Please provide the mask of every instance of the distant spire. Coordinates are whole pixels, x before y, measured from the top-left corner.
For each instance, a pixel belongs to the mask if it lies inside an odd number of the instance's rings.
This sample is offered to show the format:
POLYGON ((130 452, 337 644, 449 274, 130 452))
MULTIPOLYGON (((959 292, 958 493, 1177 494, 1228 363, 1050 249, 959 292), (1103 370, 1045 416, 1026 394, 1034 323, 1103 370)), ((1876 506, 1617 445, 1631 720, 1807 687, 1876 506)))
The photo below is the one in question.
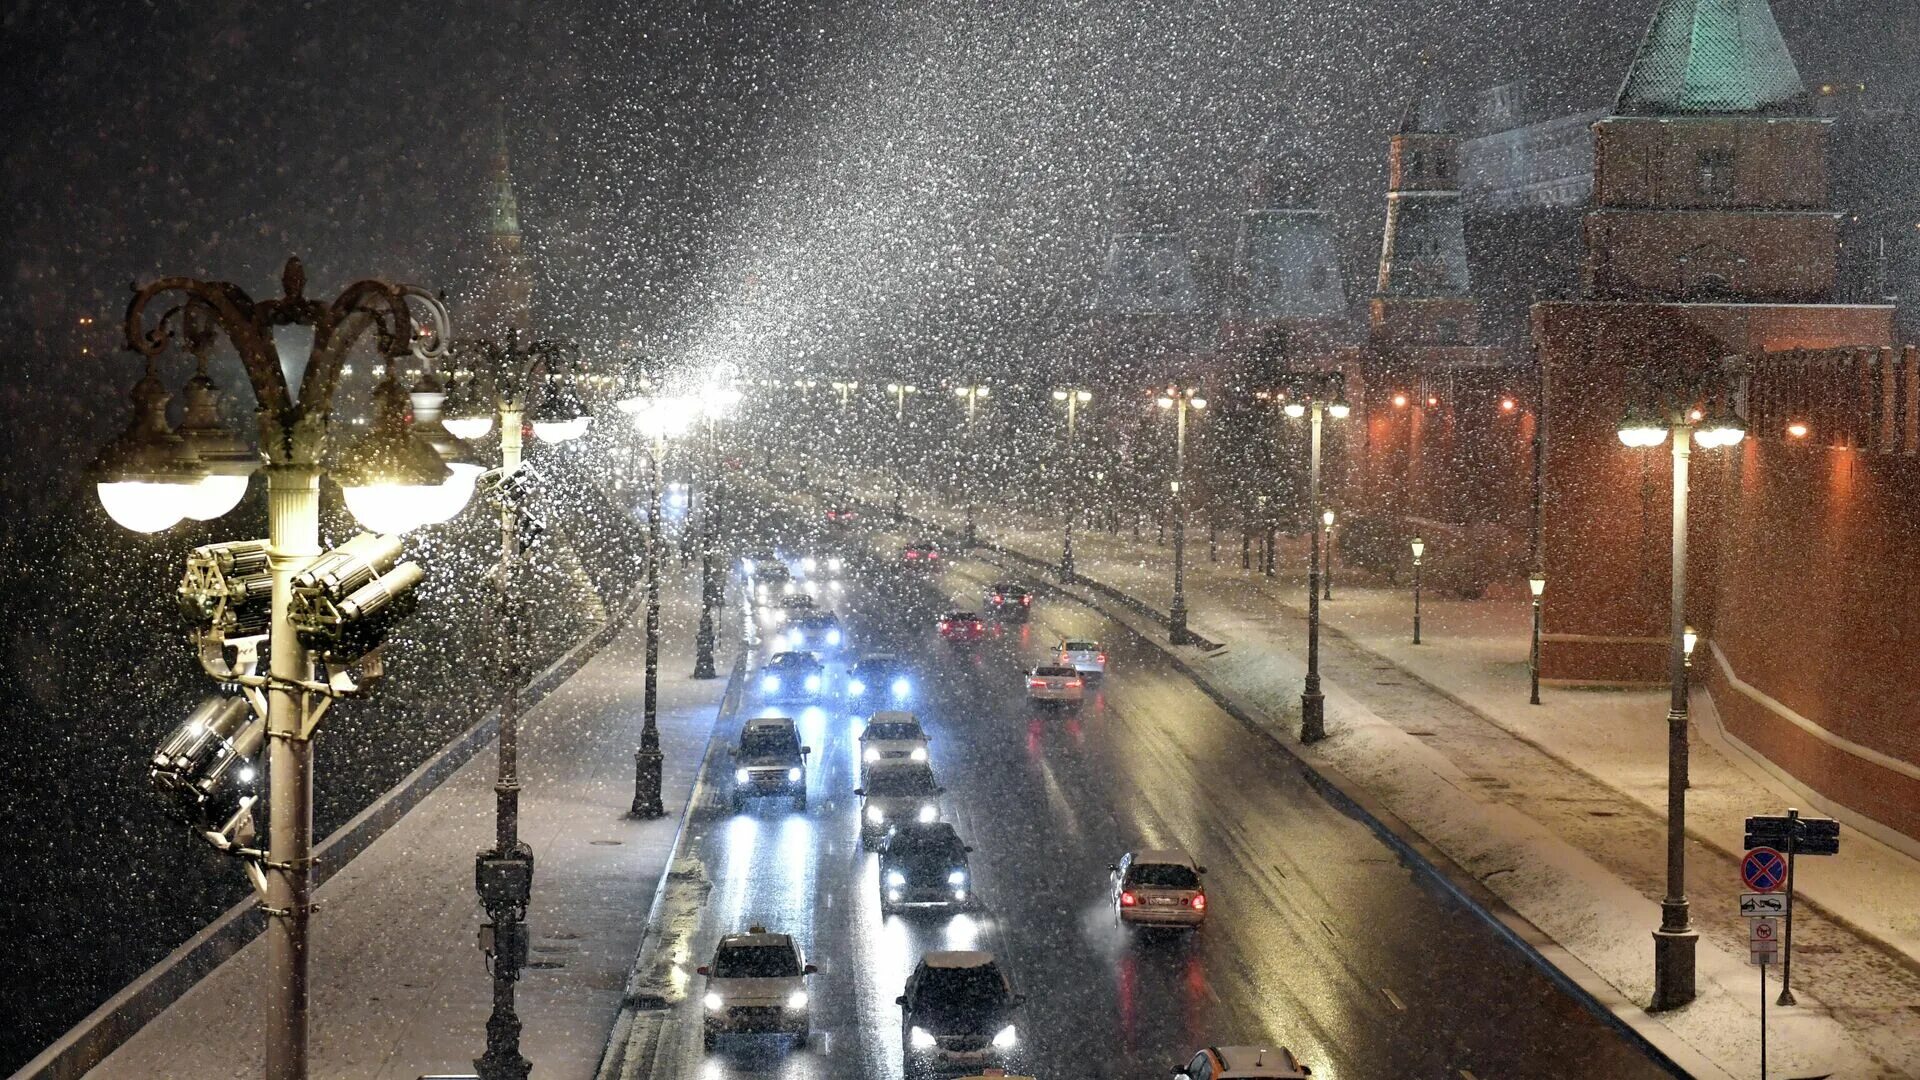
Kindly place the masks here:
POLYGON ((495 126, 495 146, 491 176, 492 231, 496 234, 520 234, 517 200, 513 188, 505 119, 503 111, 497 118, 495 126))
POLYGON ((1656 116, 1770 112, 1799 101, 1807 94, 1767 0, 1662 0, 1626 77, 1616 103, 1617 114, 1656 116))
POLYGON ((531 331, 532 275, 524 254, 517 199, 513 188, 506 113, 504 107, 495 112, 492 130, 493 151, 484 195, 488 214, 487 231, 466 297, 468 302, 453 314, 461 337, 496 337, 508 331, 531 331))

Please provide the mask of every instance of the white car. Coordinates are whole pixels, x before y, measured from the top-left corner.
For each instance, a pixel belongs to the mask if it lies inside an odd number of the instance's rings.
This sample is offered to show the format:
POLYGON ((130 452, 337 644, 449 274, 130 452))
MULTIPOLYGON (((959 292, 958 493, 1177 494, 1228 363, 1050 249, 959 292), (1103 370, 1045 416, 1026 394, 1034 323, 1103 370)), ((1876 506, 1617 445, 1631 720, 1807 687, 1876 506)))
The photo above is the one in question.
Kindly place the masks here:
POLYGON ((872 770, 861 788, 855 789, 854 794, 861 799, 860 816, 862 848, 875 847, 902 820, 929 823, 942 819, 938 799, 944 793, 927 764, 911 763, 872 770))
POLYGON ((1111 898, 1120 925, 1131 925, 1196 928, 1206 920, 1208 903, 1200 878, 1206 871, 1184 852, 1167 849, 1130 852, 1110 868, 1111 898))
POLYGON ((873 769, 905 764, 925 764, 929 759, 929 739, 914 714, 906 711, 888 710, 874 713, 859 738, 862 775, 873 769))
POLYGON ((1299 1063, 1292 1053, 1284 1048, 1241 1046, 1208 1047, 1199 1051, 1185 1068, 1173 1070, 1172 1076, 1178 1080, 1305 1080, 1312 1075, 1309 1067, 1299 1063))
POLYGON ((804 1044, 810 1035, 810 1010, 806 980, 817 968, 803 962, 799 949, 789 935, 769 932, 765 927, 753 926, 745 933, 722 936, 711 962, 696 969, 705 978, 703 1046, 711 1051, 719 1034, 784 1034, 792 1037, 796 1044, 804 1044))
POLYGON ((1075 668, 1059 665, 1040 665, 1029 670, 1025 676, 1027 697, 1032 702, 1077 707, 1082 703, 1084 694, 1084 678, 1075 668))
POLYGON ((1058 649, 1058 663, 1062 666, 1070 667, 1085 675, 1097 678, 1104 677, 1107 667, 1107 655, 1103 645, 1097 641, 1069 640, 1061 643, 1058 649))

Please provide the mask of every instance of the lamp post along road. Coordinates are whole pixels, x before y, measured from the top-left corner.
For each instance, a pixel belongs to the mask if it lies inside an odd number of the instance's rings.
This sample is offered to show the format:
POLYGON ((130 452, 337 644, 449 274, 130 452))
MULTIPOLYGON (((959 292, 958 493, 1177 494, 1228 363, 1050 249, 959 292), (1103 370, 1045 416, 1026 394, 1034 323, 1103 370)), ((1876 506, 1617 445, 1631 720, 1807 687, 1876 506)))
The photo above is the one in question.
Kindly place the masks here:
POLYGON ((645 591, 645 628, 643 722, 640 744, 635 753, 635 791, 630 814, 640 819, 656 819, 666 815, 662 795, 663 761, 657 724, 657 692, 660 622, 659 557, 662 511, 662 472, 669 438, 686 432, 695 415, 692 403, 682 398, 652 397, 642 393, 620 399, 617 406, 634 417, 635 427, 645 446, 646 501, 648 520, 644 559, 645 591))
POLYGON ((1052 397, 1066 405, 1066 458, 1068 477, 1067 488, 1068 492, 1059 575, 1063 583, 1072 584, 1075 579, 1075 566, 1072 546, 1074 522, 1081 509, 1080 493, 1081 487, 1077 473, 1077 412, 1079 406, 1091 400, 1091 393, 1085 389, 1070 388, 1053 391, 1052 397))
MULTIPOLYGON (((312 889, 313 737, 332 699, 365 687, 378 665, 366 655, 351 659, 301 637, 314 628, 299 612, 321 591, 306 573, 322 555, 319 533, 319 486, 335 392, 346 354, 372 330, 389 369, 377 390, 375 423, 341 452, 334 474, 356 519, 375 531, 395 532, 458 514, 471 492, 470 477, 455 474, 424 440, 412 438, 405 426, 404 397, 392 377, 393 360, 408 353, 425 362, 442 354, 449 331, 444 308, 420 288, 363 279, 329 302, 307 299, 300 260, 289 259, 281 275, 282 297, 256 302, 236 285, 169 276, 137 290, 124 318, 128 347, 148 360, 148 374, 135 394, 143 410, 133 429, 94 464, 103 505, 119 523, 148 533, 169 527, 187 513, 207 521, 229 512, 244 494, 247 468, 217 491, 206 482, 222 475, 216 458, 201 458, 165 427, 166 394, 153 372, 153 362, 179 335, 202 358, 216 328, 228 338, 244 365, 257 403, 260 445, 267 478, 266 568, 270 583, 266 673, 241 660, 225 679, 239 685, 264 730, 269 780, 267 849, 252 848, 251 798, 240 804, 246 828, 230 823, 214 846, 243 859, 267 920, 265 1073, 269 1080, 304 1080, 308 1073, 309 974, 312 889), (145 315, 155 299, 170 293, 184 298, 148 329, 145 315), (422 304, 429 320, 424 337, 411 305, 422 304), (347 668, 365 662, 358 686, 347 668), (327 676, 316 678, 316 659, 325 661, 327 676)), ((370 613, 419 581, 417 564, 392 565, 400 546, 394 537, 370 537, 328 554, 335 581, 365 582, 388 599, 359 605, 370 613)), ((370 592, 335 599, 352 607, 370 592)))
POLYGON ((1413 632, 1412 643, 1418 645, 1422 643, 1421 636, 1421 572, 1425 545, 1423 539, 1417 536, 1412 539, 1410 546, 1413 558, 1413 632))
POLYGON ((1530 704, 1541 705, 1540 690, 1540 658, 1543 596, 1546 580, 1543 573, 1536 571, 1528 577, 1531 596, 1531 624, 1529 669, 1530 677, 1530 704))
POLYGON ((888 392, 893 395, 895 403, 896 436, 893 456, 894 464, 894 486, 892 516, 896 522, 904 519, 905 420, 904 407, 907 396, 918 392, 918 388, 912 384, 890 383, 887 387, 888 392))
POLYGON ((1697 933, 1691 925, 1685 878, 1685 818, 1689 763, 1688 643, 1692 635, 1686 621, 1685 604, 1690 455, 1694 441, 1704 448, 1732 446, 1744 439, 1744 425, 1726 409, 1709 418, 1702 410, 1685 408, 1673 411, 1665 419, 1631 414, 1620 424, 1619 437, 1627 447, 1650 448, 1669 440, 1673 467, 1673 493, 1668 665, 1669 669, 1667 879, 1660 926, 1655 932, 1655 984, 1650 1008, 1657 1010, 1676 1008, 1695 999, 1697 933))
MULTIPOLYGON (((967 442, 970 451, 976 448, 975 424, 978 402, 990 396, 991 388, 985 385, 967 385, 954 388, 955 395, 965 401, 967 442)), ((976 490, 969 471, 966 467, 971 462, 963 462, 961 481, 966 493, 966 515, 964 537, 964 546, 970 549, 977 544, 976 521, 976 490)))
POLYGON ((1174 536, 1173 593, 1169 609, 1169 641, 1177 646, 1191 644, 1194 640, 1188 628, 1189 613, 1184 590, 1184 547, 1187 513, 1184 487, 1187 416, 1189 409, 1204 410, 1206 401, 1194 387, 1182 388, 1171 386, 1155 401, 1159 408, 1175 412, 1176 427, 1174 476, 1171 485, 1174 536))
POLYGON ((1311 743, 1326 737, 1324 699, 1319 672, 1319 618, 1321 561, 1319 520, 1320 512, 1322 433, 1324 418, 1345 419, 1351 410, 1342 397, 1336 396, 1331 400, 1289 401, 1284 406, 1285 415, 1294 419, 1307 418, 1309 423, 1309 489, 1307 529, 1310 538, 1308 589, 1308 632, 1307 665, 1301 701, 1301 741, 1311 743))
POLYGON ((1333 564, 1333 553, 1335 513, 1332 509, 1322 511, 1321 520, 1325 535, 1325 568, 1323 580, 1323 600, 1332 600, 1333 564))

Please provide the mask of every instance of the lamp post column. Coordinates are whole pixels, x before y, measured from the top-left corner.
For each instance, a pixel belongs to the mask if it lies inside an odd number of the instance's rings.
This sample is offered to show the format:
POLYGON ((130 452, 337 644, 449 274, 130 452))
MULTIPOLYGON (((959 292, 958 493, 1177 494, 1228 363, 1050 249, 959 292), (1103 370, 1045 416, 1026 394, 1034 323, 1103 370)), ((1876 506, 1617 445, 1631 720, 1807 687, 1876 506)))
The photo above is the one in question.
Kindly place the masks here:
POLYGON ((1320 470, 1323 416, 1324 406, 1316 400, 1309 407, 1310 439, 1309 479, 1309 528, 1310 542, 1308 634, 1307 665, 1301 703, 1301 741, 1307 744, 1325 738, 1324 700, 1318 668, 1319 638, 1320 530, 1318 526, 1320 494, 1320 470))
POLYGON ((1691 424, 1680 422, 1672 425, 1673 497, 1669 654, 1670 704, 1668 715, 1668 765, 1667 880, 1660 927, 1654 934, 1656 953, 1655 985, 1651 1007, 1657 1011, 1679 1007, 1695 999, 1697 933, 1691 926, 1685 878, 1685 815, 1689 765, 1689 701, 1685 645, 1685 601, 1691 424))
POLYGON ((294 681, 311 681, 311 660, 289 617, 293 577, 319 556, 319 469, 311 462, 268 465, 269 563, 272 575, 270 650, 270 670, 277 684, 268 689, 269 844, 265 896, 269 963, 266 1073, 268 1080, 303 1080, 308 1074, 308 1033, 313 796, 312 741, 302 729, 300 697, 284 687, 294 681))
POLYGON ((1067 423, 1068 504, 1066 512, 1060 568, 1060 578, 1063 583, 1070 584, 1075 580, 1075 568, 1072 544, 1074 520, 1080 509, 1080 486, 1076 465, 1077 448, 1076 431, 1078 392, 1070 388, 1066 393, 1067 423))
POLYGON ((717 678, 714 654, 716 633, 714 619, 714 608, 719 601, 721 588, 713 560, 714 536, 720 496, 719 490, 717 441, 714 421, 709 417, 705 495, 701 518, 701 612, 696 637, 696 659, 692 678, 703 680, 717 678))
POLYGON ((647 482, 648 527, 645 548, 645 630, 643 724, 640 746, 636 751, 636 784, 631 815, 643 819, 657 819, 665 815, 662 797, 663 754, 660 747, 657 725, 657 688, 660 620, 659 599, 659 554, 661 506, 660 474, 664 440, 655 439, 650 445, 647 457, 647 482))
POLYGON ((1174 565, 1173 594, 1169 611, 1170 643, 1177 645, 1191 644, 1192 639, 1188 626, 1188 611, 1184 590, 1184 548, 1186 517, 1186 503, 1183 485, 1185 453, 1185 439, 1188 399, 1184 392, 1176 391, 1173 395, 1175 399, 1176 421, 1176 445, 1175 478, 1172 484, 1174 524, 1174 565))
MULTIPOLYGON (((515 861, 524 863, 526 884, 531 888, 532 852, 518 837, 520 783, 517 774, 518 692, 520 678, 517 606, 512 591, 514 569, 519 553, 517 511, 503 502, 501 509, 501 562, 498 582, 500 705, 497 733, 496 840, 493 850, 481 852, 481 863, 515 861)), ((516 1014, 515 990, 524 956, 520 946, 526 936, 521 897, 492 893, 482 884, 479 896, 493 927, 492 1010, 486 1024, 486 1049, 473 1065, 482 1080, 526 1080, 532 1065, 519 1051, 522 1024, 516 1014)), ((524 409, 520 404, 503 402, 499 411, 502 475, 511 475, 521 466, 524 409)))
POLYGON ((1421 645, 1421 572, 1423 559, 1420 550, 1422 543, 1417 537, 1413 543, 1415 550, 1413 562, 1413 599, 1414 603, 1412 644, 1421 645))

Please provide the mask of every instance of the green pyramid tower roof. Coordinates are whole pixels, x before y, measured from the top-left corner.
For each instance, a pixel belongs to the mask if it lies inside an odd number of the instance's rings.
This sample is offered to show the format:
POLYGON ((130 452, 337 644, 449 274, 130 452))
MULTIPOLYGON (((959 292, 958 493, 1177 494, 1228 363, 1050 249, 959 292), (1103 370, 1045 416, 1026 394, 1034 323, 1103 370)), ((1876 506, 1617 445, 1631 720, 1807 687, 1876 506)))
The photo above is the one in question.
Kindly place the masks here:
POLYGON ((1628 72, 1616 105, 1617 114, 1658 116, 1773 112, 1805 96, 1804 86, 1771 11, 1769 0, 1662 0, 1648 32, 1628 72))

